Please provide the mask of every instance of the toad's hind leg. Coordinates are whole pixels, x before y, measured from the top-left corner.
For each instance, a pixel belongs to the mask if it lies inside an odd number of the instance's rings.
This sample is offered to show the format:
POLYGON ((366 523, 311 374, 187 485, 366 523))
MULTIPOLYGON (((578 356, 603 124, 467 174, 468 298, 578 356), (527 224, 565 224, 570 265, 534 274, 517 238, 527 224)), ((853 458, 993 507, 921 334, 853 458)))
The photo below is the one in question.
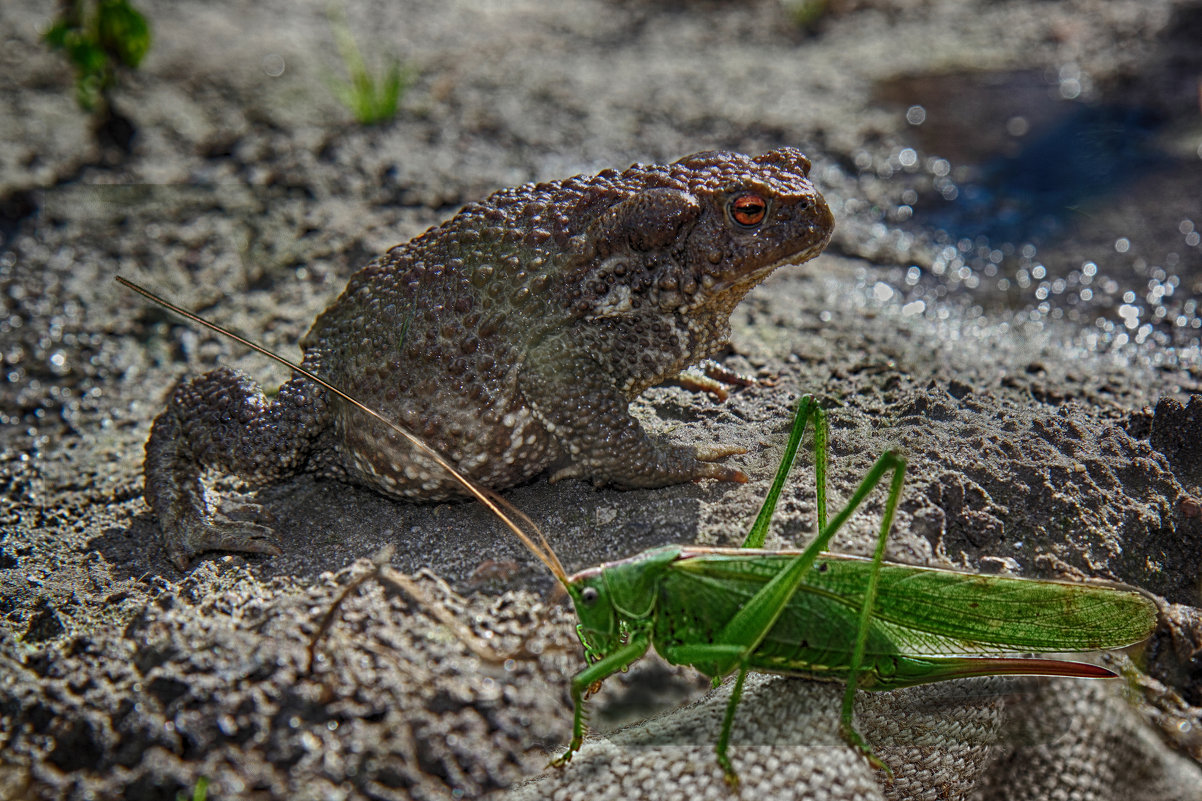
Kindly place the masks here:
POLYGON ((158 519, 168 557, 180 569, 186 568, 196 554, 213 549, 279 554, 272 528, 262 522, 255 504, 242 504, 235 514, 229 505, 218 509, 208 500, 200 478, 206 467, 226 471, 256 485, 292 475, 305 468, 319 437, 328 430, 328 409, 324 392, 302 377, 284 384, 274 401, 269 401, 253 381, 230 369, 220 368, 176 386, 164 411, 155 419, 147 445, 144 471, 146 499, 158 519))

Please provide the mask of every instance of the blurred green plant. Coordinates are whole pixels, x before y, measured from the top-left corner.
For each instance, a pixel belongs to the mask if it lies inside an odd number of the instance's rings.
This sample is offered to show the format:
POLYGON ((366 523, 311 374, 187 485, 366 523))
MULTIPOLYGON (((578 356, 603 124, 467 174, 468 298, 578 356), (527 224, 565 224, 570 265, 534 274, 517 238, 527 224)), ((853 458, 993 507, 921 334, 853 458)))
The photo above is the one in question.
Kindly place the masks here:
POLYGON ((176 801, 206 801, 209 782, 207 777, 201 776, 197 781, 190 797, 181 792, 176 794, 176 801))
POLYGON ((49 48, 63 53, 75 72, 76 99, 83 109, 105 119, 112 114, 110 96, 123 70, 137 68, 151 47, 151 33, 147 19, 126 0, 61 0, 59 13, 50 29, 44 35, 44 40, 49 48))
POLYGON ((387 122, 396 116, 401 98, 413 81, 414 73, 394 57, 388 61, 382 77, 378 77, 368 70, 365 61, 346 20, 345 15, 335 8, 330 8, 328 17, 337 48, 349 77, 349 81, 331 78, 329 82, 331 90, 361 125, 372 125, 387 122))
POLYGON ((807 28, 819 21, 831 10, 829 0, 781 0, 781 4, 788 16, 795 25, 802 28, 807 28))

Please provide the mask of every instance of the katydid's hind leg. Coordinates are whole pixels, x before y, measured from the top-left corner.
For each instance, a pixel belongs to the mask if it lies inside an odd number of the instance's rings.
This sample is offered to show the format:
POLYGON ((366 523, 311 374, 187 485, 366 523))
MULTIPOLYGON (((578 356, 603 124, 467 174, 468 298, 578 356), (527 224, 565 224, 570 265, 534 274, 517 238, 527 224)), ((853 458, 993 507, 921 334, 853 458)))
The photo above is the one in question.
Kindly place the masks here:
POLYGON ((868 635, 885 547, 904 482, 906 461, 889 450, 879 457, 842 510, 830 522, 827 515, 827 483, 829 426, 825 412, 809 394, 799 401, 789 442, 774 482, 743 547, 762 547, 777 500, 795 456, 807 422, 814 420, 814 437, 816 504, 819 534, 791 566, 780 577, 782 586, 771 593, 768 585, 744 607, 723 633, 736 641, 754 643, 765 633, 761 624, 754 623, 757 618, 773 619, 770 613, 779 606, 786 604, 803 579, 818 551, 824 550, 836 533, 889 471, 893 476, 877 541, 848 672, 848 683, 843 702, 841 728, 845 739, 862 753, 875 766, 888 770, 872 753, 866 741, 855 729, 853 724, 854 700, 868 635))
POLYGON ((855 728, 851 718, 851 712, 846 707, 840 725, 840 734, 846 743, 858 751, 863 758, 875 769, 883 771, 891 777, 893 774, 891 768, 876 755, 867 741, 855 728))
POLYGON ((147 445, 144 469, 146 499, 158 520, 169 559, 182 570, 201 552, 214 549, 279 554, 273 532, 254 503, 214 508, 200 479, 205 468, 222 469, 252 483, 263 483, 294 474, 304 467, 318 437, 327 429, 327 407, 324 392, 302 377, 285 384, 274 401, 268 401, 254 382, 226 367, 182 383, 172 393, 166 409, 155 419, 147 445))
POLYGON ((890 768, 872 753, 870 746, 854 727, 854 702, 861 667, 863 662, 870 625, 879 583, 880 572, 886 545, 904 482, 906 461, 890 451, 881 456, 870 472, 870 476, 877 475, 876 481, 887 471, 892 469, 893 474, 878 537, 872 559, 872 566, 865 589, 855 644, 849 665, 846 689, 843 700, 841 718, 841 732, 845 740, 854 747, 875 767, 891 774, 890 768))
MULTIPOLYGON (((852 495, 847 504, 819 533, 817 537, 758 590, 719 631, 713 641, 723 648, 740 647, 745 655, 754 653, 807 577, 818 555, 882 479, 887 472, 894 471, 894 478, 878 545, 876 559, 869 581, 857 638, 856 652, 850 663, 849 675, 853 685, 862 660, 885 540, 889 531, 904 475, 904 461, 891 452, 887 452, 878 459, 852 495)), ((743 661, 744 657, 720 664, 715 673, 724 674, 743 661)), ((824 417, 818 416, 819 445, 825 445, 824 417)), ((799 405, 798 422, 802 421, 802 410, 799 405)), ((795 435, 800 437, 799 426, 795 425, 795 435)), ((758 533, 754 528, 750 540, 758 533)))
POLYGON ((815 495, 817 526, 819 532, 824 531, 828 525, 827 492, 828 445, 829 439, 829 424, 825 410, 818 406, 815 401, 814 412, 815 427, 813 447, 815 458, 815 495))
POLYGON ((816 507, 819 533, 827 528, 826 476, 828 456, 827 449, 829 426, 826 413, 819 405, 813 396, 808 394, 799 399, 789 440, 774 480, 747 537, 741 547, 746 548, 763 548, 769 526, 785 482, 793 464, 808 422, 812 420, 814 424, 813 446, 815 458, 816 507))

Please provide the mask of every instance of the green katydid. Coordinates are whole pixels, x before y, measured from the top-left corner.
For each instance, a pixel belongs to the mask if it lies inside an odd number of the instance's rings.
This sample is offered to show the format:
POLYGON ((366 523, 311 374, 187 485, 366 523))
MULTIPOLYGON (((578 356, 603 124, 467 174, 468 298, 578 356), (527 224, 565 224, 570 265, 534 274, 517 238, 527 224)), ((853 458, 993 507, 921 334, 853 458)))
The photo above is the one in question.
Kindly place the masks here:
POLYGON ((752 670, 847 682, 840 725, 846 739, 878 767, 883 767, 852 724, 855 690, 886 690, 945 680, 986 675, 1038 675, 1109 679, 1116 674, 1094 664, 1012 655, 1024 651, 1077 652, 1120 648, 1146 639, 1157 621, 1157 606, 1138 591, 1101 585, 990 576, 882 562, 884 549, 903 484, 906 461, 891 451, 880 456, 841 512, 828 521, 826 506, 826 414, 810 395, 800 400, 790 440, 774 482, 741 549, 666 546, 562 578, 580 619, 578 631, 590 665, 573 678, 571 692, 575 707, 572 742, 552 764, 565 765, 582 744, 585 728, 584 700, 588 690, 641 657, 651 646, 670 663, 692 666, 718 683, 728 675, 737 674, 716 746, 717 758, 730 784, 738 784, 727 750, 746 674, 752 670), (813 420, 819 536, 803 551, 767 551, 760 548, 807 423, 813 420), (829 541, 883 478, 893 472, 874 556, 868 559, 823 553, 829 541))
POLYGON ((584 741, 586 695, 604 679, 636 662, 652 646, 670 663, 689 665, 718 682, 737 673, 716 747, 718 761, 732 786, 738 779, 727 752, 734 719, 746 675, 752 670, 847 682, 840 725, 847 741, 882 768, 852 724, 855 690, 885 690, 944 680, 985 675, 1040 675, 1091 678, 1114 678, 1112 671, 1089 663, 1015 656, 1016 652, 1083 652, 1125 647, 1147 638, 1157 620, 1156 604, 1137 591, 1113 586, 980 575, 882 562, 884 550, 904 481, 905 460, 891 451, 879 457, 844 508, 830 520, 826 509, 827 415, 810 395, 800 400, 785 455, 761 510, 741 548, 661 547, 569 576, 537 526, 490 491, 475 485, 420 439, 320 377, 119 277, 117 281, 184 317, 226 335, 300 373, 397 431, 461 482, 465 489, 499 516, 565 587, 579 617, 578 631, 589 665, 572 679, 573 735, 567 750, 551 763, 565 766, 584 741), (762 550, 769 523, 808 423, 813 422, 818 535, 803 551, 762 550), (873 557, 868 559, 824 553, 833 536, 889 472, 892 477, 873 557))

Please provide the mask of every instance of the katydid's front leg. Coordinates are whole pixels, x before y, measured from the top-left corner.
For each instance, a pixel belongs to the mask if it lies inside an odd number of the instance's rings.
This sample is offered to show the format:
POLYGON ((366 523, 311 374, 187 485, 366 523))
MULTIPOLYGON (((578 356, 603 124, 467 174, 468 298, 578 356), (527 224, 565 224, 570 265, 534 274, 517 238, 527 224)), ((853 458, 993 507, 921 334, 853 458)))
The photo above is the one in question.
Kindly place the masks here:
POLYGON ((561 767, 566 765, 580 748, 586 731, 584 697, 590 687, 615 673, 625 669, 644 655, 650 644, 650 634, 644 630, 633 632, 629 642, 617 650, 601 658, 574 676, 571 682, 571 694, 574 706, 573 735, 566 752, 550 762, 548 766, 561 767))

